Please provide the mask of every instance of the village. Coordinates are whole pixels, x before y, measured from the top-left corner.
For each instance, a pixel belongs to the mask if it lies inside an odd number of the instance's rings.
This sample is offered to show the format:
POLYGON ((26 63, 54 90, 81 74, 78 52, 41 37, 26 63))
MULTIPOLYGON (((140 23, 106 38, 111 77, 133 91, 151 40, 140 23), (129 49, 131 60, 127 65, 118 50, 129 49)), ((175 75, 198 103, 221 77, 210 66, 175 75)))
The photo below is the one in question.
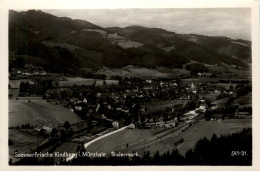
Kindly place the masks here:
POLYGON ((104 79, 99 80, 102 84, 97 84, 97 80, 93 80, 89 85, 76 85, 70 86, 61 84, 61 82, 72 76, 51 73, 47 73, 40 68, 29 66, 23 71, 13 71, 10 75, 11 80, 17 79, 26 80, 20 82, 19 87, 16 87, 9 84, 9 98, 28 103, 34 103, 34 98, 39 98, 50 104, 62 106, 68 109, 82 120, 75 123, 68 120, 63 123, 51 125, 42 124, 38 125, 26 123, 8 128, 13 129, 17 129, 27 133, 41 137, 46 140, 29 150, 37 151, 48 150, 53 151, 65 142, 70 141, 79 144, 85 143, 123 127, 130 129, 150 129, 153 135, 165 134, 170 131, 191 123, 195 120, 204 119, 209 121, 239 118, 252 118, 252 104, 240 104, 241 100, 237 100, 242 96, 252 92, 250 84, 244 80, 229 80, 226 84, 222 83, 224 79, 210 79, 211 74, 200 74, 187 79, 183 79, 176 77, 175 79, 163 78, 148 78, 144 79, 140 78, 130 77, 119 78, 117 84, 106 84, 108 80, 104 79), (11 94, 15 91, 20 92, 11 94))

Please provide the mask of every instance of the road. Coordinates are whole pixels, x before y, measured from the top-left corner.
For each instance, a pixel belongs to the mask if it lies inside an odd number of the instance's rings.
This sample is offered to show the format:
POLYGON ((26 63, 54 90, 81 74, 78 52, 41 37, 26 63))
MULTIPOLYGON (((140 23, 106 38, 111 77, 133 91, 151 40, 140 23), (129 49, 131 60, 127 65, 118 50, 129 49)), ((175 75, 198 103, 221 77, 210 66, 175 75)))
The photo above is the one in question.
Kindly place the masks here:
MULTIPOLYGON (((84 144, 84 148, 86 149, 89 145, 101 139, 116 133, 121 131, 127 128, 129 126, 124 126, 126 127, 123 127, 119 129, 106 134, 99 137, 88 142, 84 144)), ((73 155, 69 156, 71 157, 66 158, 66 161, 68 161, 72 160, 75 156, 75 154, 73 155)))

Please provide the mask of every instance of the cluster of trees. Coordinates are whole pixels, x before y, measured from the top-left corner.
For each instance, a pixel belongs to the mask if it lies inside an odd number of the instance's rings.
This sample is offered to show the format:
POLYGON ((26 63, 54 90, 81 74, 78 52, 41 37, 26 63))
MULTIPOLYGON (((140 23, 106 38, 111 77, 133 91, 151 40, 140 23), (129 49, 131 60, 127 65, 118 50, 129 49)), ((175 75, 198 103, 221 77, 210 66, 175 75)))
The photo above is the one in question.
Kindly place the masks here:
POLYGON ((27 93, 27 92, 30 87, 29 82, 21 82, 20 85, 19 89, 20 93, 27 93))
MULTIPOLYGON (((214 134, 210 140, 206 138, 200 139, 195 145, 194 149, 189 149, 183 157, 176 148, 161 155, 158 151, 152 157, 150 152, 144 152, 142 156, 135 156, 131 158, 125 157, 110 157, 112 156, 98 158, 80 157, 76 158, 69 162, 61 161, 60 165, 240 165, 244 166, 252 165, 252 128, 247 128, 249 129, 244 129, 240 132, 225 136, 221 135, 222 136, 218 137, 214 134)), ((54 163, 52 158, 47 158, 40 161, 36 158, 24 158, 17 162, 13 164, 18 165, 53 165, 54 163)), ((78 148, 78 151, 81 153, 85 152, 85 148, 78 148)))
POLYGON ((14 145, 14 142, 12 140, 8 139, 8 146, 10 146, 14 145))
POLYGON ((245 95, 250 92, 252 92, 252 86, 251 86, 247 84, 241 84, 237 85, 237 87, 238 91, 237 89, 237 95, 238 97, 244 95, 245 95))
POLYGON ((30 84, 29 82, 21 82, 20 85, 19 90, 21 94, 19 95, 22 96, 24 95, 22 94, 28 94, 43 95, 47 90, 52 88, 53 87, 52 82, 52 80, 41 79, 39 78, 34 81, 34 84, 30 84))
POLYGON ((28 124, 22 124, 21 126, 17 125, 16 129, 32 129, 34 127, 29 124, 31 123, 26 123, 28 124))

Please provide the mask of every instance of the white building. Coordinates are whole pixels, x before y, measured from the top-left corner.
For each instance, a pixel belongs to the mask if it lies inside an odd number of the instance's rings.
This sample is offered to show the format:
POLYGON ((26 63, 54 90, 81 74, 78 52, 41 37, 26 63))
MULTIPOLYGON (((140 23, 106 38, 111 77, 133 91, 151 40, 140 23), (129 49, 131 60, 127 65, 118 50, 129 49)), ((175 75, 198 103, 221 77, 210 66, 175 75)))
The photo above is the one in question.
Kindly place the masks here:
POLYGON ((115 120, 112 124, 113 127, 117 129, 119 128, 119 123, 116 121, 115 120))
POLYGON ((135 125, 136 124, 132 123, 128 126, 128 129, 135 129, 135 125))

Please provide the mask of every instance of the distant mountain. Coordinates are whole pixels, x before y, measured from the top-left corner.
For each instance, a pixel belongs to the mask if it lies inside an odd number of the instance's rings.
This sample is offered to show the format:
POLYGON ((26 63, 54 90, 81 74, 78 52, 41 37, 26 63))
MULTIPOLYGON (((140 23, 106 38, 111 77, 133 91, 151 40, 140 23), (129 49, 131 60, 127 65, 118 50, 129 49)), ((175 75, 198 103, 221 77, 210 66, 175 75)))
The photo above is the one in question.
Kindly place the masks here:
POLYGON ((251 42, 243 40, 235 40, 224 37, 213 37, 197 35, 183 35, 157 28, 148 28, 140 26, 132 26, 124 28, 117 27, 107 28, 103 28, 94 24, 81 20, 74 20, 64 17, 57 17, 47 13, 37 10, 31 10, 24 12, 18 12, 11 10, 9 12, 9 54, 10 68, 16 67, 17 61, 22 59, 24 62, 40 66, 51 72, 60 72, 78 74, 85 68, 97 69, 103 66, 112 67, 122 67, 128 65, 134 65, 146 67, 154 67, 159 66, 172 67, 170 66, 180 67, 184 64, 190 62, 191 60, 203 63, 212 64, 222 64, 229 65, 234 64, 239 66, 246 67, 248 62, 251 62, 251 42))
POLYGON ((107 28, 109 30, 113 32, 117 32, 118 34, 126 37, 129 39, 140 42, 144 44, 148 44, 165 50, 167 49, 171 51, 170 53, 188 58, 188 59, 197 61, 201 62, 205 62, 209 64, 214 64, 222 62, 229 64, 233 63, 242 66, 246 66, 246 63, 251 63, 251 42, 244 40, 235 40, 225 37, 214 37, 206 36, 191 34, 178 34, 161 29, 155 28, 149 28, 137 26, 124 27, 126 28, 115 27, 107 28))

